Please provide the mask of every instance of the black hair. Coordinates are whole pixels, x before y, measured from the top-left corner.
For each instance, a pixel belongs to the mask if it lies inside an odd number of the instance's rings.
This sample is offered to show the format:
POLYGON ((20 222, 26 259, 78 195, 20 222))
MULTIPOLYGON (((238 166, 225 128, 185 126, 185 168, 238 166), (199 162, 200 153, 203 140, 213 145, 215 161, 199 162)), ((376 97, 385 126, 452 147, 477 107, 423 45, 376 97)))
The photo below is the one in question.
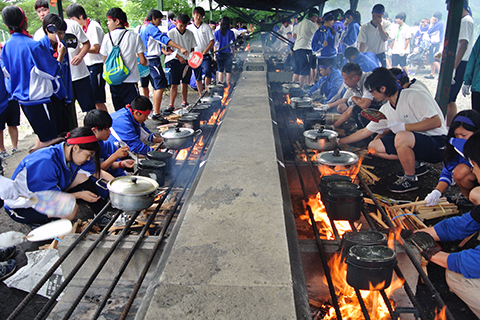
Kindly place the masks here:
MULTIPOLYGON (((95 164, 95 172, 97 175, 100 171, 100 160, 99 156, 100 146, 98 142, 99 141, 95 141, 90 143, 78 144, 79 148, 83 150, 93 151, 95 152, 92 158, 95 164)), ((93 135, 91 128, 87 127, 78 127, 70 131, 68 135, 68 139, 73 138, 90 136, 93 135)), ((73 148, 70 152, 70 158, 72 159, 73 148)), ((70 146, 66 141, 67 140, 65 137, 65 145, 70 146)))
POLYGON ((116 7, 112 7, 114 8, 109 9, 106 14, 107 18, 110 17, 115 20, 119 20, 122 26, 125 26, 128 22, 126 13, 120 8, 116 7))
POLYGON ((167 15, 167 17, 170 21, 171 20, 175 19, 175 13, 171 11, 169 11, 167 15))
MULTIPOLYGON (((323 26, 325 22, 330 21, 335 21, 336 19, 334 15, 335 12, 333 11, 329 12, 327 12, 322 18, 322 24, 323 26)), ((331 33, 334 37, 335 34, 335 31, 333 27, 328 27, 329 30, 330 28, 331 33)))
POLYGON ((83 19, 87 19, 87 15, 85 10, 80 4, 74 3, 72 3, 67 7, 66 12, 67 17, 72 18, 70 17, 75 17, 79 19, 83 16, 83 19))
POLYGON ((98 109, 93 109, 88 112, 85 116, 84 121, 84 126, 92 128, 97 128, 98 130, 102 130, 110 128, 112 125, 112 119, 108 112, 98 109))
POLYGON ((433 17, 434 17, 440 20, 441 18, 442 20, 442 13, 438 11, 437 11, 433 13, 433 17))
POLYGON ((463 152, 466 159, 472 160, 478 165, 480 165, 480 131, 476 131, 467 141, 464 146, 463 152))
POLYGON ((345 50, 344 55, 347 60, 351 60, 349 59, 353 56, 357 56, 359 54, 359 50, 357 48, 353 47, 347 47, 345 50))
POLYGON ((347 10, 345 13, 344 17, 350 16, 352 17, 354 21, 355 21, 359 24, 361 24, 361 15, 359 11, 353 10, 347 10))
POLYGON ((35 10, 36 10, 40 8, 45 8, 49 9, 49 1, 47 0, 36 0, 34 6, 35 10))
POLYGON ((284 19, 282 23, 283 25, 283 23, 287 23, 290 24, 291 22, 291 20, 289 19, 284 19))
POLYGON ((209 24, 213 24, 215 25, 218 23, 216 21, 212 20, 211 21, 210 19, 209 24))
POLYGON ((147 111, 151 111, 153 108, 152 101, 151 103, 150 99, 144 96, 139 95, 131 102, 131 106, 132 110, 147 111))
POLYGON ((190 18, 187 14, 183 13, 179 13, 177 16, 177 20, 181 22, 183 24, 188 24, 190 20, 190 18))
MULTIPOLYGON (((375 4, 372 9, 372 11, 378 11, 385 12, 385 8, 384 5, 380 4, 375 4)), ((388 16, 389 15, 385 16, 388 17, 388 16)))
MULTIPOLYGON (((446 146, 443 157, 443 161, 445 165, 453 161, 457 153, 452 145, 448 141, 450 138, 455 137, 455 131, 458 127, 462 127, 466 130, 473 132, 477 132, 480 128, 480 113, 474 110, 471 109, 458 112, 452 120, 447 136, 446 141, 447 141, 446 146), (455 119, 460 116, 463 116, 468 118, 472 121, 475 126, 466 123, 461 121, 455 121, 455 119)), ((471 156, 467 156, 467 144, 465 144, 464 149, 464 154, 466 158, 470 158, 474 160, 480 166, 480 156, 478 161, 471 156)), ((477 145, 475 153, 480 154, 477 150, 479 150, 480 145, 477 145)), ((471 137, 467 140, 470 141, 471 137)))
POLYGON ((410 82, 410 80, 409 78, 402 69, 395 67, 393 67, 389 69, 400 84, 402 86, 405 84, 410 82), (403 75, 399 78, 396 78, 400 75, 403 75))
POLYGON ((22 11, 19 7, 12 5, 10 5, 5 7, 2 11, 2 18, 4 23, 8 28, 10 31, 17 32, 22 32, 23 30, 21 26, 23 25, 22 22, 24 22, 24 15, 22 11))
POLYGON ((383 67, 375 68, 372 73, 368 76, 365 82, 365 86, 369 91, 375 90, 381 92, 380 88, 383 86, 386 88, 384 94, 388 97, 394 95, 397 91, 397 81, 391 71, 383 67))
POLYGON ((146 21, 152 21, 154 19, 163 18, 163 14, 160 10, 156 9, 151 9, 148 13, 146 17, 146 21))
POLYGON ((338 9, 334 10, 334 16, 336 20, 340 20, 343 16, 344 18, 344 11, 340 8, 336 8, 338 9))
POLYGON ((43 21, 42 24, 42 28, 46 35, 47 33, 48 35, 47 29, 46 31, 47 26, 52 24, 60 31, 66 31, 67 27, 67 26, 64 20, 58 15, 53 13, 50 13, 45 16, 43 21))
POLYGON ((361 76, 363 72, 362 71, 361 67, 356 63, 352 62, 348 62, 350 63, 346 63, 342 68, 342 73, 344 73, 349 77, 353 75, 361 76))
POLYGON ((205 16, 205 12, 204 8, 200 7, 195 7, 193 11, 193 13, 198 13, 203 17, 205 16))
POLYGON ((311 8, 307 13, 307 18, 310 18, 316 15, 317 16, 319 16, 319 10, 315 8, 311 8))
POLYGON ((395 17, 395 19, 399 19, 405 22, 406 18, 406 16, 407 16, 405 12, 402 12, 398 13, 395 17))
POLYGON ((230 28, 231 21, 230 18, 227 16, 223 16, 225 17, 222 17, 220 25, 220 31, 222 35, 222 36, 226 36, 228 28, 229 30, 230 28))

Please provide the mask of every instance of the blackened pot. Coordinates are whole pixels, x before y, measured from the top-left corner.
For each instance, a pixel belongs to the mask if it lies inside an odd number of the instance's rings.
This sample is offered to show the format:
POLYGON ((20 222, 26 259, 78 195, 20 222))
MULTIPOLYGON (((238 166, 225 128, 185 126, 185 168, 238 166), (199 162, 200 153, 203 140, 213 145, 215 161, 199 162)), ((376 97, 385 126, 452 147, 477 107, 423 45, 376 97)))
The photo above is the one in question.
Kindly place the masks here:
POLYGON ((210 104, 204 103, 200 103, 196 105, 191 111, 199 114, 199 117, 200 121, 208 121, 212 115, 213 114, 213 110, 214 109, 210 108, 210 104))
POLYGON ((397 263, 396 254, 393 250, 384 245, 365 246, 355 245, 349 249, 347 260, 347 283, 354 288, 362 290, 381 290, 390 287, 394 267, 397 263))
POLYGON ((326 175, 322 177, 321 178, 319 185, 320 185, 321 199, 322 203, 325 205, 326 201, 326 197, 328 194, 328 190, 327 186, 329 182, 336 181, 343 181, 350 182, 353 180, 348 176, 346 176, 334 174, 332 175, 326 175))
POLYGON ((342 237, 342 256, 346 259, 350 248, 355 245, 371 246, 374 245, 387 245, 387 237, 382 233, 378 231, 368 230, 370 231, 348 232, 344 233, 342 237))
POLYGON ((198 116, 187 114, 185 114, 177 120, 184 128, 188 128, 192 129, 196 131, 196 130, 200 129, 200 119, 198 116))
POLYGON ((138 169, 138 175, 151 178, 157 182, 162 187, 165 183, 165 178, 166 166, 165 162, 161 161, 144 159, 139 162, 138 169))
POLYGON ((362 192, 358 190, 345 190, 337 188, 328 191, 326 199, 325 205, 327 213, 330 219, 335 220, 347 220, 352 222, 357 221, 360 217, 361 211, 364 203, 363 196, 362 192))
POLYGON ((151 151, 147 153, 147 159, 152 160, 161 161, 165 163, 166 164, 165 169, 165 173, 166 175, 170 174, 172 167, 173 160, 172 159, 172 154, 167 152, 157 151, 151 151))

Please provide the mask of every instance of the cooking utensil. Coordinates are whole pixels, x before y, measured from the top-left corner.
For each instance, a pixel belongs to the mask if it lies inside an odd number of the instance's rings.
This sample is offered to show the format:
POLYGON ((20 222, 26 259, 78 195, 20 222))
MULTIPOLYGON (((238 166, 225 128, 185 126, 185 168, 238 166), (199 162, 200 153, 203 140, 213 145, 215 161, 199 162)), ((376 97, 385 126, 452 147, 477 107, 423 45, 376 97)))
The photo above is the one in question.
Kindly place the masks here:
POLYGON ((193 137, 195 133, 194 129, 186 128, 182 128, 178 127, 176 128, 167 130, 162 132, 161 135, 163 139, 164 144, 166 148, 174 150, 178 150, 188 148, 192 146, 194 141, 193 142, 193 137))
POLYGON ((372 108, 368 108, 361 111, 361 115, 368 120, 371 121, 378 123, 380 120, 387 119, 385 115, 380 111, 372 108))
POLYGON ((349 231, 343 234, 342 239, 342 256, 345 260, 347 258, 350 248, 355 245, 369 246, 376 245, 387 245, 387 237, 382 232, 370 230, 368 231, 363 231, 355 232, 349 231))
POLYGON ((217 93, 223 96, 225 88, 223 85, 215 84, 211 84, 207 86, 208 93, 212 94, 217 93))
POLYGON ((384 245, 376 245, 370 246, 354 245, 349 250, 347 258, 347 283, 356 289, 365 290, 369 290, 373 289, 378 290, 384 289, 390 287, 394 267, 397 263, 396 254, 393 250, 384 245))
POLYGON ((326 204, 326 197, 328 193, 328 191, 327 187, 330 182, 336 181, 340 181, 351 182, 352 180, 349 176, 345 176, 336 174, 331 174, 333 175, 325 175, 321 177, 319 185, 320 187, 320 191, 321 199, 322 203, 326 204))
POLYGON ((214 109, 219 108, 221 107, 221 103, 222 97, 215 95, 210 96, 201 98, 201 102, 204 103, 210 104, 210 106, 214 109))
POLYGON ((188 65, 194 69, 198 68, 202 63, 203 61, 203 54, 199 52, 194 51, 189 54, 189 56, 188 65))
POLYGON ((290 104, 293 109, 304 108, 311 108, 312 106, 312 99, 309 97, 292 97, 291 100, 291 104, 290 104))
POLYGON ((201 129, 200 128, 200 120, 199 116, 197 116, 190 114, 185 114, 180 118, 176 121, 180 124, 185 128, 189 128, 195 130, 201 129))
POLYGON ((150 178, 142 176, 120 176, 122 177, 117 177, 109 181, 107 185, 112 206, 125 211, 136 211, 148 208, 153 204, 155 197, 159 194, 158 192, 159 184, 154 180, 150 178))
POLYGON ((363 198, 363 194, 361 191, 353 189, 345 189, 336 188, 329 190, 326 199, 325 205, 327 213, 331 220, 347 220, 352 222, 360 219, 361 212, 364 202, 363 198))
POLYGON ((328 151, 322 152, 316 155, 316 158, 321 176, 325 175, 338 174, 353 177, 357 174, 360 169, 359 160, 358 156, 352 152, 335 150, 333 151, 328 151))
POLYGON ((138 168, 139 170, 138 175, 151 178, 157 182, 162 187, 165 183, 166 163, 162 161, 144 159, 139 162, 138 168))
POLYGON ((316 150, 327 151, 335 149, 337 146, 337 141, 338 135, 336 131, 324 129, 322 126, 319 130, 310 130, 304 131, 305 143, 307 148, 316 150))
POLYGON ((165 173, 167 176, 170 172, 172 167, 172 154, 167 152, 157 151, 151 151, 147 153, 147 159, 152 160, 161 161, 165 163, 166 164, 165 169, 165 173))
POLYGON ((56 220, 39 227, 31 231, 25 238, 27 240, 32 242, 48 240, 54 238, 63 236, 71 232, 72 228, 72 224, 70 220, 66 219, 59 219, 61 220, 56 220))
MULTIPOLYGON (((128 146, 125 142, 121 140, 121 139, 113 128, 110 128, 110 131, 111 133, 118 142, 120 147, 123 147, 128 146)), ((135 162, 138 166, 138 161, 139 161, 138 157, 128 148, 128 151, 127 151, 129 155, 135 162)))

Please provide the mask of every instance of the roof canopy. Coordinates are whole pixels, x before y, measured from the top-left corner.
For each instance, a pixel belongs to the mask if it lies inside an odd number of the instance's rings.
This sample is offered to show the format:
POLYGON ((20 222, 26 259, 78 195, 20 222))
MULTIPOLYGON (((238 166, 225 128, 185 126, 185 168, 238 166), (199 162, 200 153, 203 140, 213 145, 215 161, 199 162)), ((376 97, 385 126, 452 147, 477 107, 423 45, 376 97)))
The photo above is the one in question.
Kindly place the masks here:
POLYGON ((261 10, 271 10, 276 8, 290 11, 299 12, 303 11, 311 7, 320 5, 320 4, 325 2, 327 0, 219 0, 215 2, 228 6, 233 7, 240 7, 261 10))

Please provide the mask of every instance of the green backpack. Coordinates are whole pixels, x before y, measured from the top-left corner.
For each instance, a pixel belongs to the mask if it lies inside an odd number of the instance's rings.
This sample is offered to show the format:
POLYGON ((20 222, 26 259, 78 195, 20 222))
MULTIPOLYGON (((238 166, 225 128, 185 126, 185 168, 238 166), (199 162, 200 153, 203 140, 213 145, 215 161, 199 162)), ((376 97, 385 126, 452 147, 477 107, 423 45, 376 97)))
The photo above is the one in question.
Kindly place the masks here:
POLYGON ((126 29, 120 38, 120 39, 117 45, 114 45, 110 32, 108 33, 113 46, 104 63, 103 70, 103 77, 109 85, 120 85, 127 78, 130 73, 130 71, 124 62, 122 57, 119 45, 127 31, 126 29))

